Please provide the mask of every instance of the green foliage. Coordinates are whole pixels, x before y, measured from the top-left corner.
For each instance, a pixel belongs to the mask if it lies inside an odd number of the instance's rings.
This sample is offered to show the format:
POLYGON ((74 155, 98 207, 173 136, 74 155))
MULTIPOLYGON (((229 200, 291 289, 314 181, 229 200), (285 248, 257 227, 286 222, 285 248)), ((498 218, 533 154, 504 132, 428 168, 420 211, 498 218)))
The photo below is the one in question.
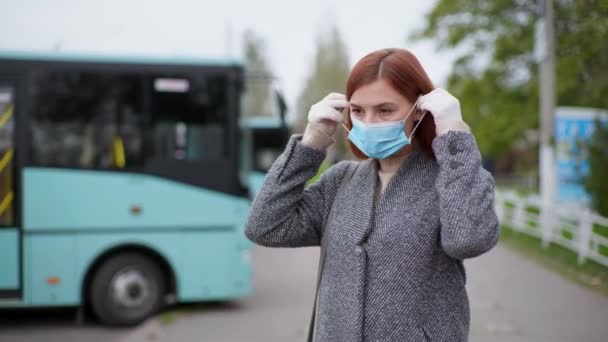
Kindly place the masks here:
POLYGON ((608 171, 608 125, 597 120, 595 126, 595 130, 588 147, 589 164, 590 168, 589 174, 585 178, 584 182, 586 190, 591 195, 592 205, 597 212, 604 216, 608 216, 608 184, 607 179, 608 171))
MULTIPOLYGON (((537 0, 439 0, 433 9, 427 14, 425 26, 409 37, 414 40, 436 39, 438 48, 461 52, 448 79, 448 89, 461 100, 464 118, 474 131, 483 154, 496 156, 512 150, 514 141, 523 141, 528 130, 538 128, 538 92, 537 63, 533 60, 534 26, 537 19, 537 0)), ((608 2, 599 0, 571 1, 554 1, 555 13, 557 104, 562 105, 608 108, 608 46, 608 2)))
POLYGON ((244 116, 274 116, 278 115, 272 95, 272 73, 269 66, 265 52, 265 44, 264 40, 252 31, 248 31, 243 35, 246 76, 245 93, 242 104, 244 116))
MULTIPOLYGON (((345 93, 345 86, 350 70, 347 48, 337 28, 333 27, 327 35, 322 39, 317 40, 315 56, 310 73, 298 98, 296 108, 298 117, 295 129, 297 131, 302 132, 307 123, 307 114, 311 106, 332 92, 345 93)), ((346 150, 343 139, 336 139, 336 143, 337 153, 343 155, 346 150)), ((336 137, 341 132, 336 131, 336 137)))
POLYGON ((298 122, 301 128, 304 126, 307 120, 306 115, 311 105, 317 102, 331 92, 337 92, 344 93, 346 81, 349 73, 349 58, 347 52, 347 48, 341 37, 337 28, 333 28, 328 36, 324 39, 318 38, 316 46, 316 51, 312 68, 303 88, 298 98, 297 108, 298 112, 298 122))

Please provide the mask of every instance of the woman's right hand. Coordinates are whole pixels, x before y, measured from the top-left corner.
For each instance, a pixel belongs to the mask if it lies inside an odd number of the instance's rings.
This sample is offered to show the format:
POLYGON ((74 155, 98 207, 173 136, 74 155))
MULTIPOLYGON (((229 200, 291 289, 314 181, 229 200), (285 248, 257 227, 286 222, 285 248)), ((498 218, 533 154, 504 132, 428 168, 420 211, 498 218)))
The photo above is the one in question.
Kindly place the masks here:
POLYGON ((344 115, 339 111, 347 108, 348 104, 345 95, 337 93, 331 93, 320 101, 312 106, 308 114, 308 123, 302 139, 303 144, 323 149, 334 143, 332 136, 336 129, 338 123, 344 122, 344 115))

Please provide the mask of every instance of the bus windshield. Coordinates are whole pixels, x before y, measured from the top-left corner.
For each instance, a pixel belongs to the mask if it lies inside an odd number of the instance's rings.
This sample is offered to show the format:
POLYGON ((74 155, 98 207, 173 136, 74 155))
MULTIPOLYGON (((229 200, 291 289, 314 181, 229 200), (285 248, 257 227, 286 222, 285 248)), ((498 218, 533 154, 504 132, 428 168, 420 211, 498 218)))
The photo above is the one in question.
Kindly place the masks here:
POLYGON ((287 109, 282 93, 273 83, 271 77, 263 77, 263 75, 256 75, 248 74, 245 83, 245 90, 242 100, 242 110, 241 127, 247 131, 250 150, 246 155, 251 157, 251 168, 255 171, 263 173, 267 171, 282 151, 288 138, 289 131, 285 121, 285 117, 287 109))

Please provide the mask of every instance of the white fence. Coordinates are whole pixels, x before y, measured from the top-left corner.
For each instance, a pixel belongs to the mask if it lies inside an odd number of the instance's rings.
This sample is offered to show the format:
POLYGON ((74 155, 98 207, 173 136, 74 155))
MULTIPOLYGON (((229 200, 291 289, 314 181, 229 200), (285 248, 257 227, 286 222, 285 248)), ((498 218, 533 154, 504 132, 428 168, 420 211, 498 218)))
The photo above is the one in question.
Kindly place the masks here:
POLYGON ((608 267, 608 237, 598 234, 599 229, 608 231, 608 218, 600 216, 585 208, 558 206, 544 209, 538 196, 520 196, 514 192, 497 191, 496 190, 496 212, 502 225, 510 226, 513 230, 540 238, 544 247, 552 243, 558 244, 577 253, 579 265, 584 263, 586 259, 590 259, 598 263, 608 267))

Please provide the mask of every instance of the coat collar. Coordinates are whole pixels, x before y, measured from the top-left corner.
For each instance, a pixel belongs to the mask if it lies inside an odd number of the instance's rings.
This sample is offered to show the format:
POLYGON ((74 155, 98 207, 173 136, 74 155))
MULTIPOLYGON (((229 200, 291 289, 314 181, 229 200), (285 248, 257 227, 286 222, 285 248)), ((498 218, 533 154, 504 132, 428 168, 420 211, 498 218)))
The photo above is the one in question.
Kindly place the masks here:
POLYGON ((390 206, 399 197, 405 197, 416 196, 418 191, 422 191, 424 183, 434 174, 433 170, 435 161, 426 159, 421 150, 417 149, 405 158, 387 185, 384 191, 375 202, 374 194, 379 184, 378 174, 379 164, 374 158, 361 161, 350 183, 351 203, 352 207, 347 210, 347 215, 351 216, 352 227, 348 227, 347 234, 359 245, 369 235, 375 209, 381 212, 382 207, 390 206))
POLYGON ((348 224, 340 228, 356 245, 361 243, 367 234, 368 228, 371 224, 373 205, 374 190, 377 184, 377 167, 372 159, 367 159, 360 162, 347 187, 346 198, 348 200, 343 203, 347 206, 343 212, 343 220, 348 224))

